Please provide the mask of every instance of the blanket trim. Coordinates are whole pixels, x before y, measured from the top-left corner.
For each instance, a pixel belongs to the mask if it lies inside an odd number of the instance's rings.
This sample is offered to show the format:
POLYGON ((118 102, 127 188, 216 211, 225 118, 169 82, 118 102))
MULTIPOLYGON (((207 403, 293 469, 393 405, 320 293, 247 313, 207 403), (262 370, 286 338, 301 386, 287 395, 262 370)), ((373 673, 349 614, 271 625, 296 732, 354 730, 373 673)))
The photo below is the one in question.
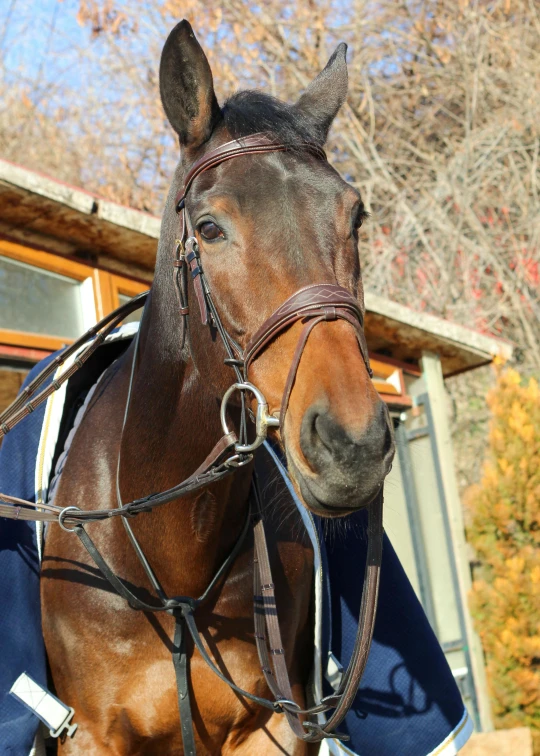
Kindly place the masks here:
MULTIPOLYGON (((464 746, 472 734, 474 729, 473 723, 465 707, 462 717, 457 725, 439 745, 425 756, 455 756, 464 746)), ((361 756, 352 751, 344 744, 335 740, 324 742, 322 748, 320 749, 319 756, 361 756)), ((416 756, 424 756, 419 754, 416 756)))

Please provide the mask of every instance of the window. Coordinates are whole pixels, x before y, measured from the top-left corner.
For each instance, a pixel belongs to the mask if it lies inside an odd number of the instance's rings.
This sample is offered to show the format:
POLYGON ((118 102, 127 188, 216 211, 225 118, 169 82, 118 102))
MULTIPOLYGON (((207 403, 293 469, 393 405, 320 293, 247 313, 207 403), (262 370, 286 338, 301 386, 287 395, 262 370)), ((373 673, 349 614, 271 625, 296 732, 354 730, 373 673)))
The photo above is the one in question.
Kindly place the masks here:
MULTIPOLYGON (((119 305, 124 304, 132 299, 136 295, 145 291, 150 287, 146 284, 143 284, 117 276, 111 276, 112 280, 113 298, 116 296, 116 300, 119 305)), ((142 307, 126 317, 123 322, 125 323, 132 322, 139 322, 142 317, 143 309, 142 307)))
MULTIPOLYGON (((142 316, 143 308, 141 308, 128 315, 123 321, 123 323, 135 322, 139 322, 142 316)), ((119 294, 119 304, 122 305, 130 301, 133 297, 122 294, 119 294)))
POLYGON ((47 270, 40 269, 19 261, 0 256, 0 322, 3 329, 7 329, 74 339, 85 330, 84 296, 82 291, 83 283, 47 270))

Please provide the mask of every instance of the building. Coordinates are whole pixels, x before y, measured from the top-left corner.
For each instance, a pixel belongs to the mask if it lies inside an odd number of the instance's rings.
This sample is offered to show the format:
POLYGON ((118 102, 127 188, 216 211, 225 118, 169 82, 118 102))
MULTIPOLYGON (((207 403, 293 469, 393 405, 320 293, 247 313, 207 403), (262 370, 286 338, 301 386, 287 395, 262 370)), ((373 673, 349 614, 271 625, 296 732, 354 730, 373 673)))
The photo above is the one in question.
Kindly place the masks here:
MULTIPOLYGON (((490 363, 497 354, 508 360, 513 350, 509 344, 430 315, 417 312, 367 292, 365 329, 374 372, 374 384, 394 416, 398 454, 386 487, 385 527, 441 643, 479 729, 492 729, 482 656, 465 600, 471 584, 460 502, 455 475, 444 378, 490 363)), ((50 352, 75 339, 91 325, 132 296, 147 289, 151 283, 160 224, 159 219, 116 204, 8 162, 0 161, 0 412, 14 398, 30 366, 50 352)))

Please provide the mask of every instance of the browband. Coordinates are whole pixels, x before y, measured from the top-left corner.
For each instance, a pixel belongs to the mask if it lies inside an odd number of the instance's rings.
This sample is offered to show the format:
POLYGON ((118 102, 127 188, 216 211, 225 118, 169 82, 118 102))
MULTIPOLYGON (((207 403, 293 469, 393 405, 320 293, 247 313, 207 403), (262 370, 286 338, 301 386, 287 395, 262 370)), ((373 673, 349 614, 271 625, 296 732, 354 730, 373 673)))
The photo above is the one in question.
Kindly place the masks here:
POLYGON ((301 143, 293 146, 279 143, 266 134, 262 133, 258 133, 230 141, 216 148, 203 156, 193 164, 184 179, 183 187, 176 196, 175 207, 177 214, 182 210, 185 197, 196 177, 207 170, 216 166, 225 161, 238 156, 271 152, 300 150, 309 152, 319 159, 326 161, 326 153, 320 146, 310 142, 301 143))

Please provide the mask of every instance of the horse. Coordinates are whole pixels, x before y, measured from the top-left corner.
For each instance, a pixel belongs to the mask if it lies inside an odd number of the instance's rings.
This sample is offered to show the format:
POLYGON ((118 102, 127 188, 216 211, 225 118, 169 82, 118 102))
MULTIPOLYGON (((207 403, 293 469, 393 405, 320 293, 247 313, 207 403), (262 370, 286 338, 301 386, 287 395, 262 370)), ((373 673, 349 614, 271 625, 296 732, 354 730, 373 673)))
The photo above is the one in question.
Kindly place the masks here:
MULTIPOLYGON (((242 351, 270 315, 296 291, 321 284, 345 288, 363 312, 363 294, 356 238, 366 214, 359 192, 344 181, 320 154, 331 125, 347 94, 346 45, 339 45, 326 66, 292 106, 257 91, 237 92, 220 108, 209 63, 188 21, 181 21, 167 37, 160 63, 160 92, 165 113, 179 140, 180 156, 164 209, 153 284, 147 299, 137 338, 104 374, 76 432, 55 495, 56 506, 87 511, 115 507, 120 499, 137 500, 182 481, 201 465, 220 436, 220 404, 231 383, 231 370, 238 361, 224 350, 215 319, 188 308, 178 289, 179 208, 185 211, 220 321, 242 351), (179 201, 186 176, 197 162, 232 142, 240 143, 260 133, 287 149, 238 154, 194 175, 189 192, 179 201)), ((41 579, 42 625, 54 690, 77 711, 77 736, 58 745, 61 754, 180 754, 189 752, 182 740, 173 663, 175 618, 166 612, 134 611, 99 575, 85 547, 64 528, 50 527, 45 544, 41 579)), ((260 389, 268 404, 268 433, 285 457, 292 483, 304 507, 321 517, 338 518, 368 506, 380 493, 395 452, 389 413, 371 383, 366 356, 359 347, 357 328, 332 314, 319 319, 296 351, 305 326, 301 318, 269 339, 249 365, 249 381, 260 389), (289 368, 296 359, 292 382, 289 368)), ((166 595, 201 596, 244 532, 255 472, 252 461, 207 486, 130 521, 132 539, 117 517, 86 526, 96 547, 132 592, 144 599, 153 592, 152 574, 166 595), (136 554, 135 538, 148 569, 136 554)), ((207 666, 199 647, 189 646, 191 717, 197 754, 311 754, 320 747, 295 737, 282 713, 258 706, 231 688, 207 666)), ((313 553, 290 495, 281 493, 279 505, 270 500, 265 507, 269 559, 272 565, 286 667, 297 707, 306 706, 305 689, 312 661, 311 616, 313 553)), ((200 607, 197 618, 204 648, 222 674, 255 697, 272 695, 261 669, 253 629, 254 539, 248 531, 209 601, 200 607)), ((192 267, 186 292, 197 303, 197 270, 192 267)), ((231 399, 229 418, 242 422, 238 395, 231 399)))

